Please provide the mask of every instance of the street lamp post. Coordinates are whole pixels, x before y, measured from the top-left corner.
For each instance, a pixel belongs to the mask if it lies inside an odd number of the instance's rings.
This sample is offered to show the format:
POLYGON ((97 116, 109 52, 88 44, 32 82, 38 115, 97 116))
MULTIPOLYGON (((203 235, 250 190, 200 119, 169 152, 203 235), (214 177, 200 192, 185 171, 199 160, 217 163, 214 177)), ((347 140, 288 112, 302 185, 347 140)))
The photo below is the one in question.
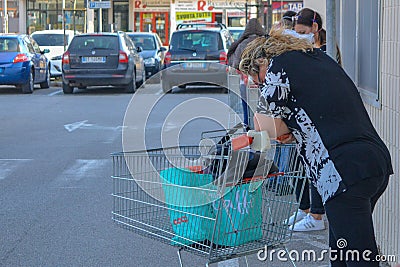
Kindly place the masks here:
POLYGON ((66 28, 65 30, 66 25, 64 24, 66 24, 65 17, 65 0, 62 0, 62 23, 63 31, 64 39, 63 37, 64 43, 63 41, 64 48, 64 52, 66 49, 66 28))
POLYGON ((8 13, 7 8, 8 10, 7 4, 7 0, 3 0, 3 31, 4 33, 8 33, 8 13))

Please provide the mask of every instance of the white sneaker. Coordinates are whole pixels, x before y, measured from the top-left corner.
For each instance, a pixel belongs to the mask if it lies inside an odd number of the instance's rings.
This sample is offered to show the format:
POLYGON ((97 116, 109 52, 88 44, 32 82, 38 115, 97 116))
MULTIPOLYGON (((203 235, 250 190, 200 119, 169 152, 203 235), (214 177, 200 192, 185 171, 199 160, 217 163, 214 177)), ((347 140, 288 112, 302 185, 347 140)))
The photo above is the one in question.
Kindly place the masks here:
POLYGON ((285 219, 284 224, 290 225, 288 226, 292 225, 297 222, 303 219, 307 216, 307 213, 300 209, 298 209, 297 213, 297 217, 295 211, 292 216, 288 217, 290 218, 286 220, 285 219))
POLYGON ((308 214, 305 218, 300 221, 296 222, 295 224, 289 227, 289 230, 291 230, 299 232, 313 231, 324 230, 325 228, 324 220, 323 219, 319 220, 317 220, 310 214, 308 214))

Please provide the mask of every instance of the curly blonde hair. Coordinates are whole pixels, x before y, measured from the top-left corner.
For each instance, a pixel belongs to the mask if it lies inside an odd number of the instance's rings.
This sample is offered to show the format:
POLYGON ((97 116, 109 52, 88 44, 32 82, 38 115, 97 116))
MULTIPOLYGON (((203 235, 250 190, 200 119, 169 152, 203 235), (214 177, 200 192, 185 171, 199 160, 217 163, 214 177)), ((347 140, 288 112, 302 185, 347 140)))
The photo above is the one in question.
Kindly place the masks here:
POLYGON ((300 51, 305 52, 309 50, 313 50, 313 46, 308 40, 297 38, 293 36, 287 34, 283 34, 283 30, 271 30, 269 37, 259 37, 249 43, 243 52, 241 56, 241 61, 239 66, 239 70, 243 72, 244 74, 249 75, 257 74, 259 71, 259 66, 262 64, 267 64, 271 58, 279 55, 289 51, 300 51))

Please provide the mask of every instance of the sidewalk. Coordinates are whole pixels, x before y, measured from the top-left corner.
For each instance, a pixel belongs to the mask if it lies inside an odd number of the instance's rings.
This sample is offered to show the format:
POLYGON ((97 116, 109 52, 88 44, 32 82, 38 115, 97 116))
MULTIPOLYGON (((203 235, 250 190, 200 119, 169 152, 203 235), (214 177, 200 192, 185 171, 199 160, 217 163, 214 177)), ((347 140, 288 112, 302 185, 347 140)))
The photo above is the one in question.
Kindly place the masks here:
POLYGON ((290 257, 296 258, 295 263, 297 267, 325 267, 330 266, 329 260, 329 256, 326 252, 329 250, 328 241, 328 237, 329 233, 327 220, 325 218, 325 223, 326 229, 321 231, 301 232, 293 232, 292 239, 286 245, 287 252, 284 248, 280 247, 268 249, 267 254, 264 253, 259 255, 266 261, 260 261, 257 255, 252 255, 251 259, 249 262, 249 266, 269 266, 280 267, 293 266, 290 261, 290 257))
MULTIPOLYGON (((289 259, 289 255, 299 259, 295 261, 296 267, 326 267, 330 266, 329 256, 325 251, 329 250, 328 241, 328 237, 329 233, 327 220, 325 219, 326 230, 307 232, 293 232, 291 241, 286 244, 286 249, 291 254, 288 254, 283 247, 272 248, 267 250, 267 254, 263 253, 260 253, 261 261, 256 254, 248 257, 248 266, 262 266, 285 267, 293 266, 289 259), (265 262, 261 260, 265 258, 265 262)), ((244 259, 240 259, 235 265, 226 265, 228 262, 219 263, 218 267, 246 266, 246 263, 244 259)))
MULTIPOLYGON (((293 232, 291 241, 286 244, 286 248, 292 257, 298 257, 299 260, 294 261, 296 267, 330 267, 330 262, 329 255, 326 251, 329 249, 328 242, 329 237, 328 222, 324 217, 326 228, 325 230, 308 232, 293 232)), ((268 248, 268 254, 260 253, 261 259, 258 258, 257 254, 253 254, 247 257, 247 266, 245 257, 228 260, 210 266, 227 267, 252 266, 293 267, 293 266, 289 259, 289 256, 284 247, 268 248)), ((385 262, 381 262, 380 267, 386 267, 390 266, 385 262)))

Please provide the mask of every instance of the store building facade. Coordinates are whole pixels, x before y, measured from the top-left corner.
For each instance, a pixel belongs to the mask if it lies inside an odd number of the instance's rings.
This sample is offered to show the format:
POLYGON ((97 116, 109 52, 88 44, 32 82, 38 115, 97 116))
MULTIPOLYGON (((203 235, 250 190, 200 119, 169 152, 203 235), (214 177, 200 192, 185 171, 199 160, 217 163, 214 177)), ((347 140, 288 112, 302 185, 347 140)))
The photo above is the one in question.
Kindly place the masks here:
MULTIPOLYGON (((257 0, 143 0, 114 0, 106 1, 102 0, 100 6, 99 1, 81 0, 8 0, 8 31, 30 33, 38 30, 53 29, 68 29, 81 32, 116 31, 147 31, 156 32, 162 40, 164 45, 168 45, 170 35, 178 23, 191 22, 220 22, 233 27, 245 26, 247 19, 258 16, 260 12, 256 7, 257 0)), ((299 11, 303 6, 303 1, 272 1, 273 22, 279 20, 284 12, 288 10, 299 11)), ((267 6, 260 6, 261 12, 266 12, 267 6)), ((0 28, 4 28, 3 22, 0 28)))

